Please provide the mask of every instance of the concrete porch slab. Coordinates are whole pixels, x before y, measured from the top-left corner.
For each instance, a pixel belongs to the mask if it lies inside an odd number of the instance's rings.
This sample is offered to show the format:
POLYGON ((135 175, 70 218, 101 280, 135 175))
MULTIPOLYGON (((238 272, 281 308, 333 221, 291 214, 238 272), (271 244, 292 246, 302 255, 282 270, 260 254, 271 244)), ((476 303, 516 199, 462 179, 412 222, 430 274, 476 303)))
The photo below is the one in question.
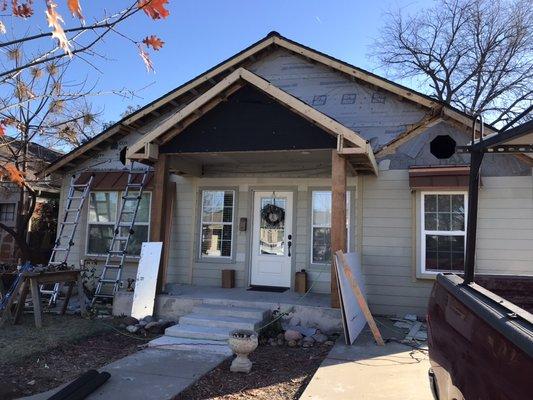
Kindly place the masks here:
MULTIPOLYGON (((397 342, 389 342, 384 346, 377 346, 374 342, 371 334, 367 329, 360 334, 353 346, 346 346, 341 336, 315 374, 300 399, 305 400, 342 400, 350 398, 364 400, 394 400, 398 399, 421 400, 433 400, 428 379, 429 360, 427 353, 397 342)), ((384 338, 399 337, 405 335, 391 334, 389 329, 380 326, 384 338)))
MULTIPOLYGON (((100 369, 100 371, 108 371, 112 377, 102 386, 86 399, 91 400, 112 400, 117 399, 142 400, 158 400, 169 399, 185 389, 206 373, 215 367, 227 357, 227 355, 200 353, 196 351, 177 351, 154 349, 147 349, 111 363, 100 369)), ((26 398, 23 400, 45 400, 58 391, 62 387, 26 398)))
MULTIPOLYGON (((340 310, 330 308, 330 296, 326 294, 310 293, 304 296, 290 290, 281 293, 250 291, 243 288, 226 289, 215 287, 208 287, 187 285, 169 284, 167 288, 168 293, 156 296, 155 311, 157 317, 166 319, 177 320, 181 317, 192 312, 195 307, 207 304, 211 305, 256 308, 262 309, 267 308, 272 312, 276 310, 289 313, 282 321, 287 324, 320 329, 325 332, 341 332, 340 310)), ((114 296, 113 315, 129 315, 131 312, 132 292, 119 292, 114 296)))

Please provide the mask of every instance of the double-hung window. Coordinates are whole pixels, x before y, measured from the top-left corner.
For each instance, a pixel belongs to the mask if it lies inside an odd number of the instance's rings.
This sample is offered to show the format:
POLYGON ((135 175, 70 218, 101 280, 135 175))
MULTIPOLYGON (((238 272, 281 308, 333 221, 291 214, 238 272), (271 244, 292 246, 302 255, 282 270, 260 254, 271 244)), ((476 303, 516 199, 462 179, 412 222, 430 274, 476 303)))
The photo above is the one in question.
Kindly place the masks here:
POLYGON ((15 212, 16 204, 14 203, 1 203, 0 206, 0 221, 4 222, 13 221, 15 220, 15 212))
MULTIPOLYGON (((96 191, 90 193, 89 202, 88 225, 87 255, 103 255, 107 254, 113 235, 113 230, 119 214, 119 209, 121 202, 120 196, 124 193, 116 191, 96 191)), ((134 232, 129 241, 127 252, 129 256, 139 256, 142 242, 147 242, 149 238, 150 208, 150 192, 144 192, 140 201, 134 227, 134 232)), ((131 221, 132 214, 124 213, 122 220, 124 222, 131 221)), ((128 227, 121 227, 120 236, 127 236, 128 227)), ((135 205, 135 201, 128 201, 125 205, 131 207, 135 205)))
MULTIPOLYGON (((332 198, 331 191, 312 191, 312 204, 311 227, 311 257, 312 263, 331 263, 331 210, 332 198)), ((350 233, 349 229, 350 205, 350 192, 346 192, 346 212, 347 248, 349 248, 349 241, 350 233)))
POLYGON ((201 218, 200 241, 200 258, 214 257, 231 258, 233 246, 233 230, 235 199, 235 191, 231 190, 203 190, 201 198, 201 218))
POLYGON ((466 215, 467 196, 465 192, 429 192, 422 193, 421 226, 421 273, 435 273, 449 271, 462 271, 464 267, 466 215))

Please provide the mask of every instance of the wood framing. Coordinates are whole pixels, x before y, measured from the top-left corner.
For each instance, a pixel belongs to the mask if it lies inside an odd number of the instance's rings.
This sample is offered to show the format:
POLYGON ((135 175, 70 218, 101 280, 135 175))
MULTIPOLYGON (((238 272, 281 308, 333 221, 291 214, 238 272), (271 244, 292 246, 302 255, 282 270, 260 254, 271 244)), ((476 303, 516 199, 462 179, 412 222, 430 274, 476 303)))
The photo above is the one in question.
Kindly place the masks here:
POLYGON ((152 192, 151 209, 150 235, 149 240, 152 242, 156 242, 163 241, 165 228, 165 195, 168 190, 169 180, 169 169, 168 156, 161 154, 154 166, 154 175, 153 182, 154 189, 152 192))
MULTIPOLYGON (((442 104, 428 96, 349 64, 286 38, 275 32, 271 32, 267 36, 240 52, 184 84, 144 107, 129 115, 111 127, 83 145, 62 157, 48 167, 44 172, 45 176, 58 169, 71 164, 86 151, 96 147, 116 134, 124 130, 133 130, 135 124, 141 119, 150 115, 156 117, 161 115, 160 109, 168 104, 179 107, 188 102, 179 103, 178 99, 187 94, 193 96, 195 102, 205 89, 200 90, 200 87, 211 84, 215 85, 228 75, 249 63, 258 59, 258 55, 268 49, 276 47, 282 48, 340 72, 358 80, 395 94, 403 98, 431 109, 442 107, 443 115, 469 128, 473 118, 447 105, 442 104)), ((494 131, 490 126, 484 128, 490 132, 494 131)))
POLYGON ((338 293, 338 282, 335 269, 335 258, 333 254, 339 250, 346 253, 346 208, 347 168, 347 162, 343 155, 338 154, 337 150, 332 150, 332 196, 331 219, 331 250, 332 256, 331 273, 331 306, 334 308, 340 308, 340 301, 338 293))
POLYGON ((155 143, 159 145, 163 144, 181 132, 192 122, 205 113, 203 107, 207 106, 207 110, 213 109, 213 102, 219 103, 226 97, 222 95, 234 85, 242 85, 243 82, 251 85, 263 92, 294 112, 318 126, 335 137, 340 137, 356 148, 362 149, 356 154, 370 154, 372 150, 366 141, 353 131, 293 96, 276 87, 264 79, 243 68, 239 68, 226 77, 220 82, 176 113, 163 122, 148 134, 143 137, 129 148, 126 156, 131 159, 140 160, 146 159, 146 146, 155 143))

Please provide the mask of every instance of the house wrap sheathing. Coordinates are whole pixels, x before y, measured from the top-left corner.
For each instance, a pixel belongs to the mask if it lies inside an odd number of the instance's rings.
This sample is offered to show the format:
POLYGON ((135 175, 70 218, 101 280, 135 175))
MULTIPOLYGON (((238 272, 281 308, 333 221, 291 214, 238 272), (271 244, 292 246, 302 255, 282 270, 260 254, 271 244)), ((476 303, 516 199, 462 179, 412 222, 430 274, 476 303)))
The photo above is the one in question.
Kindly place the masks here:
MULTIPOLYGON (((237 288, 255 284, 294 288, 295 272, 305 269, 312 292, 331 293, 331 243, 335 239, 331 194, 337 157, 346 158, 346 249, 360 253, 370 307, 375 314, 424 313, 436 272, 462 270, 467 196, 466 176, 470 156, 458 153, 443 159, 436 158, 431 145, 438 136, 462 146, 469 142, 471 118, 433 99, 272 33, 257 43, 118 122, 91 141, 55 162, 46 172, 63 172, 62 202, 73 173, 97 171, 97 183, 88 208, 83 214, 69 263, 78 264, 81 259, 97 266, 103 264, 105 243, 109 238, 108 225, 113 223, 115 198, 125 182, 117 177, 115 186, 107 174, 126 170, 118 155, 127 146, 127 156, 154 170, 164 156, 169 179, 162 186, 155 175, 146 195, 137 241, 162 240, 165 248, 160 273, 160 291, 175 284, 221 287, 221 270, 234 269, 237 288), (282 224, 265 224, 262 209, 271 202, 284 210, 282 224)), ((531 160, 520 155, 487 155, 483 164, 480 196, 476 269, 479 274, 533 275, 533 181, 531 160)), ((132 253, 122 279, 135 278, 137 257, 132 253)))

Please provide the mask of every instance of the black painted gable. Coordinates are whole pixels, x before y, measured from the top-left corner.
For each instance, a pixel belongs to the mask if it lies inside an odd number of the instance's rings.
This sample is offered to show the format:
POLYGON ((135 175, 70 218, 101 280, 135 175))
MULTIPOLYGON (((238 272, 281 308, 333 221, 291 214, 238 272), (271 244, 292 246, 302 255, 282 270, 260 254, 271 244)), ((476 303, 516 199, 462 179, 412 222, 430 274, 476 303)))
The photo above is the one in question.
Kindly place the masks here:
POLYGON ((336 139, 323 130, 250 85, 246 85, 200 118, 168 142, 159 148, 160 153, 211 152, 248 151, 271 150, 325 149, 336 148, 336 139))

